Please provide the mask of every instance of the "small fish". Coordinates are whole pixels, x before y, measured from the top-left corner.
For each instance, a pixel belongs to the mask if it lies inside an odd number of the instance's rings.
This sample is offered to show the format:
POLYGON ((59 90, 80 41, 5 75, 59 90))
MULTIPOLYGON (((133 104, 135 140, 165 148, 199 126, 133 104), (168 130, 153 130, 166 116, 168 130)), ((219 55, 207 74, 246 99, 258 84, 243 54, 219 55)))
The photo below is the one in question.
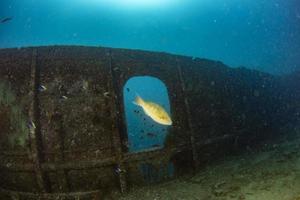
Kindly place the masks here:
POLYGON ((172 121, 170 117, 163 107, 153 102, 148 101, 144 101, 138 94, 134 102, 133 103, 138 106, 141 106, 143 109, 146 115, 147 115, 153 119, 156 122, 160 124, 167 125, 172 125, 172 121))
POLYGON ((128 88, 126 88, 127 92, 129 92, 131 90, 128 88))
POLYGON ((157 135, 153 133, 148 132, 150 133, 147 133, 147 136, 150 137, 155 137, 157 135))
POLYGON ((116 173, 118 174, 122 172, 122 171, 118 166, 115 170, 116 173))
POLYGON ((5 17, 7 18, 3 18, 0 22, 3 23, 7 22, 13 19, 13 17, 5 17))
POLYGON ((152 145, 152 147, 156 148, 161 147, 159 144, 156 144, 152 145))
POLYGON ((61 99, 66 100, 69 98, 66 96, 61 96, 61 99))
POLYGON ((45 86, 41 85, 38 87, 38 91, 41 92, 43 92, 47 90, 47 88, 45 86))
POLYGON ((28 122, 28 128, 31 129, 36 129, 36 126, 33 121, 29 121, 31 122, 28 122))
POLYGON ((118 175, 119 174, 127 171, 125 170, 120 168, 119 164, 115 169, 115 171, 118 175))
POLYGON ((102 94, 106 97, 109 97, 110 93, 109 92, 105 92, 102 94))
POLYGON ((85 90, 87 90, 89 85, 88 81, 84 80, 82 83, 82 88, 85 90))

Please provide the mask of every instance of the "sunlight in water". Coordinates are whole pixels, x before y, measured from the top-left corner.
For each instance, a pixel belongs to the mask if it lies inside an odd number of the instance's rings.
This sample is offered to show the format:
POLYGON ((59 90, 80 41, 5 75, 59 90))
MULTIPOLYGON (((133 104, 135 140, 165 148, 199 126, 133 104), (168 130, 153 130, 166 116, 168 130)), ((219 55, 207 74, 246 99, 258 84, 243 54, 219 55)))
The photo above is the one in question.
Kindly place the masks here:
POLYGON ((168 8, 175 5, 180 1, 178 0, 91 0, 87 1, 84 1, 84 3, 89 3, 95 5, 95 4, 102 5, 107 5, 118 8, 129 9, 143 9, 164 8, 168 8))
POLYGON ((166 5, 172 3, 172 1, 168 0, 114 0, 117 2, 121 4, 121 5, 128 6, 159 6, 166 5))

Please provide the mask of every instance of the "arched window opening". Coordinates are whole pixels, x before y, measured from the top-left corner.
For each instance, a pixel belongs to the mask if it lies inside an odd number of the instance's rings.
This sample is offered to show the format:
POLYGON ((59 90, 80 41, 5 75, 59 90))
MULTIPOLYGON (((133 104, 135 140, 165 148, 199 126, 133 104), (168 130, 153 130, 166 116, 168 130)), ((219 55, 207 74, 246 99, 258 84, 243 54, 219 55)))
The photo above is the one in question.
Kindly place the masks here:
POLYGON ((124 86, 123 91, 124 103, 128 137, 128 144, 129 152, 134 152, 146 150, 154 148, 163 148, 164 143, 169 129, 172 123, 171 119, 169 98, 167 89, 164 83, 157 78, 149 76, 137 76, 129 79, 124 86), (143 101, 143 106, 139 104, 138 100, 143 101), (158 112, 151 113, 153 108, 158 112), (145 106, 144 101, 147 105, 145 106))

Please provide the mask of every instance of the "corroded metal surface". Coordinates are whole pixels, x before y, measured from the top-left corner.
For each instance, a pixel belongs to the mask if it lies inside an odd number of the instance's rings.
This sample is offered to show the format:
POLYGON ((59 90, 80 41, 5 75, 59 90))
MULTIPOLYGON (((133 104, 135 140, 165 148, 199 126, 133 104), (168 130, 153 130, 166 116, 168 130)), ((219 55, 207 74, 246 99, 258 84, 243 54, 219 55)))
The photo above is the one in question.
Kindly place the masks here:
POLYGON ((193 125, 192 119, 191 116, 191 110, 189 101, 189 97, 187 96, 186 87, 183 77, 181 66, 177 65, 178 74, 181 85, 182 90, 184 95, 184 104, 186 111, 186 115, 187 117, 190 135, 190 141, 192 153, 193 161, 194 168, 197 169, 199 166, 199 159, 197 150, 195 137, 196 131, 193 125))
POLYGON ((118 86, 115 80, 116 78, 114 70, 112 64, 112 57, 110 49, 108 52, 109 58, 109 77, 111 80, 110 84, 111 82, 109 89, 110 87, 111 94, 108 94, 111 96, 112 104, 111 111, 111 115, 114 120, 116 123, 113 125, 112 130, 112 136, 113 144, 116 156, 117 165, 116 166, 116 172, 118 173, 119 179, 120 189, 122 193, 126 192, 127 190, 127 183, 126 174, 127 170, 126 169, 125 164, 122 160, 123 156, 121 138, 121 133, 123 122, 122 124, 122 119, 120 111, 120 106, 122 102, 118 93, 121 90, 118 90, 118 86))
POLYGON ((175 176, 192 170, 192 166, 200 167, 209 160, 217 158, 231 151, 247 145, 271 134, 276 135, 279 126, 288 122, 292 124, 299 123, 300 95, 296 76, 292 77, 279 78, 263 73, 242 68, 232 69, 219 62, 167 54, 132 50, 89 47, 56 46, 19 49, 0 49, 0 177, 0 192, 3 197, 34 199, 38 197, 48 199, 63 198, 67 199, 78 198, 82 199, 101 198, 104 193, 118 188, 124 192, 133 184, 143 184, 147 183, 140 169, 141 164, 150 164, 155 171, 162 169, 163 179, 169 179, 166 168, 170 162, 174 164, 175 176), (142 152, 129 154, 123 101, 123 86, 132 76, 155 76, 165 83, 169 93, 171 112, 174 124, 167 137, 164 149, 155 148, 142 152))
POLYGON ((9 152, 9 155, 1 154, 0 158, 1 170, 0 169, 1 184, 13 190, 37 192, 39 188, 36 179, 36 174, 33 172, 25 172, 23 171, 13 172, 6 170, 14 165, 25 166, 32 164, 32 161, 30 151, 30 146, 28 140, 28 136, 29 132, 27 126, 29 116, 28 115, 31 103, 31 99, 32 89, 30 88, 31 78, 32 48, 27 49, 2 51, 0 55, 0 82, 6 87, 2 87, 0 104, 1 116, 5 115, 0 121, 4 120, 3 126, 0 129, 1 144, 0 148, 1 148, 0 152, 9 152))
POLYGON ((39 70, 37 69, 36 62, 37 52, 35 48, 32 53, 30 83, 29 87, 30 89, 29 95, 30 99, 30 105, 28 113, 28 120, 29 138, 28 138, 30 146, 30 155, 29 155, 33 162, 39 191, 42 192, 50 192, 50 186, 48 174, 41 169, 41 165, 45 159, 43 154, 44 146, 42 143, 42 138, 40 130, 40 115, 39 102, 37 98, 38 87, 38 82, 39 70))

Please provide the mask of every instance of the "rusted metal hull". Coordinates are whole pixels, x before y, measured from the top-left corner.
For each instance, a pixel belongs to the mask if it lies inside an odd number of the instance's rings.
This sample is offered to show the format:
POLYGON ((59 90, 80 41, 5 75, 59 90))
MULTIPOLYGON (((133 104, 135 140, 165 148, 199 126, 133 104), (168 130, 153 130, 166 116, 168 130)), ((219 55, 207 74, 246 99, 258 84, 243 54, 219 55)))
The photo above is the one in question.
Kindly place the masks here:
POLYGON ((6 85, 13 98, 5 97, 0 106, 1 143, 0 184, 2 197, 18 197, 27 199, 41 197, 47 199, 80 197, 80 199, 101 198, 106 192, 119 188, 123 193, 133 184, 147 184, 139 169, 140 163, 150 163, 158 168, 172 161, 175 167, 175 175, 190 172, 198 168, 209 160, 214 159, 247 144, 251 145, 256 140, 276 133, 276 120, 281 117, 281 113, 276 113, 276 107, 283 105, 289 98, 282 99, 277 95, 288 95, 281 92, 284 88, 276 78, 268 74, 242 69, 231 69, 219 62, 160 53, 119 49, 88 47, 55 46, 18 49, 0 49, 0 82, 6 85), (148 151, 136 153, 129 153, 126 145, 127 139, 122 90, 129 77, 147 75, 156 77, 163 81, 168 87, 174 125, 170 132, 164 149, 152 149, 148 151), (24 129, 25 144, 9 144, 9 138, 13 135, 18 135, 18 121, 25 123, 34 122, 35 128, 24 129), (12 115, 12 109, 21 111, 18 115, 12 115), (47 91, 41 91, 40 86, 47 86, 47 91), (109 97, 103 93, 110 93, 109 97), (273 103, 268 103, 271 98, 273 103), (11 119, 4 123, 7 118, 11 119))

